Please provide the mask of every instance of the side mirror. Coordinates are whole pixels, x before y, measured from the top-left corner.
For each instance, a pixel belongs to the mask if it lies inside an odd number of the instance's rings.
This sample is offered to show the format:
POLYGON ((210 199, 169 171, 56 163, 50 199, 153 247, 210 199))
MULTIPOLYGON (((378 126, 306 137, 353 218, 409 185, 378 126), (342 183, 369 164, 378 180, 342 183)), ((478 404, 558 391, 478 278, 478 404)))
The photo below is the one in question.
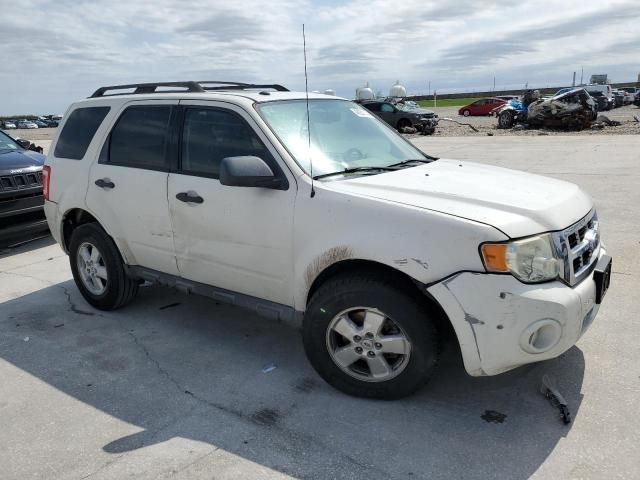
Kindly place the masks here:
POLYGON ((219 180, 222 185, 244 187, 254 187, 276 189, 286 189, 286 184, 284 180, 275 176, 272 170, 261 158, 253 156, 239 156, 235 157, 227 157, 222 160, 220 167, 219 180))
POLYGON ((31 143, 30 141, 25 139, 18 138, 14 140, 23 148, 28 150, 31 145, 31 143))

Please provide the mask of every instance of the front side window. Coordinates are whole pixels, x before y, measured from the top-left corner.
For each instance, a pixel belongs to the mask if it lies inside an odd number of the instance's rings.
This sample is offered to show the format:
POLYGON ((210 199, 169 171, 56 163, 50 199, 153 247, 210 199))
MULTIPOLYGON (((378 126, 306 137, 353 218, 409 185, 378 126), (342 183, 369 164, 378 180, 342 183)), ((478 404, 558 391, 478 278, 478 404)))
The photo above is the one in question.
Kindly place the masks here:
POLYGON ((186 108, 182 136, 181 159, 181 171, 214 178, 218 178, 221 163, 223 158, 238 156, 256 156, 269 163, 272 157, 267 149, 250 126, 238 115, 230 111, 211 108, 186 108))
POLYGON ((77 160, 81 160, 85 155, 90 143, 99 127, 109 111, 111 107, 105 106, 100 107, 89 107, 76 109, 71 113, 64 126, 56 144, 54 152, 54 157, 77 160))
POLYGON ((166 150, 169 140, 172 107, 167 105, 155 105, 153 106, 132 106, 127 108, 118 120, 110 134, 108 159, 107 163, 125 166, 155 170, 168 170, 166 150))
POLYGON ((352 102, 344 100, 318 100, 309 100, 309 129, 307 129, 307 109, 305 100, 275 101, 258 104, 257 108, 263 118, 290 153, 308 174, 312 163, 314 176, 326 174, 346 169, 361 167, 384 167, 408 160, 430 160, 425 155, 367 110, 352 102))
POLYGON ((381 109, 382 112, 390 113, 394 112, 394 108, 392 105, 388 104, 384 103, 386 104, 382 104, 381 109))

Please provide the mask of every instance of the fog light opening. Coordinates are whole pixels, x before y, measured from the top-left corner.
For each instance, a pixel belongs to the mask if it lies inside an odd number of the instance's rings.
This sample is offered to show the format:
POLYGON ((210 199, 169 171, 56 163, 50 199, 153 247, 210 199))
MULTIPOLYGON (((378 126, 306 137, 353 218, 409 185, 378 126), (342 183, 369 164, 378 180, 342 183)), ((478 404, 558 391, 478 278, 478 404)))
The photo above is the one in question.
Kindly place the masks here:
POLYGON ((521 347, 526 351, 530 353, 542 353, 547 351, 554 347, 559 342, 562 333, 562 329, 559 323, 552 319, 544 319, 536 322, 529 326, 523 333, 521 337, 521 347))

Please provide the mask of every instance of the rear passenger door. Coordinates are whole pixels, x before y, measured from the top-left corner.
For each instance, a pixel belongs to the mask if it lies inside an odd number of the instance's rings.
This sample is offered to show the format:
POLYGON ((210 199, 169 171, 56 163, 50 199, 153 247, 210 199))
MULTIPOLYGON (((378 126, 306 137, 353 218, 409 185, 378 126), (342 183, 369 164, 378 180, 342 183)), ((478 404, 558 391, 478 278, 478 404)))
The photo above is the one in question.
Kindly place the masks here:
POLYGON ((168 173, 176 160, 175 123, 177 119, 177 101, 165 101, 156 100, 130 102, 123 107, 110 132, 104 140, 99 159, 91 168, 87 193, 87 204, 119 246, 129 264, 138 265, 174 275, 178 274, 173 243, 173 233, 167 199, 167 187, 168 173))
POLYGON ((292 238, 293 214, 296 191, 295 179, 279 157, 276 151, 248 114, 241 107, 221 102, 199 102, 182 100, 182 114, 179 170, 169 176, 168 196, 173 222, 177 261, 181 275, 188 279, 286 305, 292 305, 292 238), (276 174, 286 178, 288 185, 286 190, 224 186, 219 181, 219 169, 222 158, 247 155, 261 157, 276 174), (189 197, 198 201, 188 201, 189 197))

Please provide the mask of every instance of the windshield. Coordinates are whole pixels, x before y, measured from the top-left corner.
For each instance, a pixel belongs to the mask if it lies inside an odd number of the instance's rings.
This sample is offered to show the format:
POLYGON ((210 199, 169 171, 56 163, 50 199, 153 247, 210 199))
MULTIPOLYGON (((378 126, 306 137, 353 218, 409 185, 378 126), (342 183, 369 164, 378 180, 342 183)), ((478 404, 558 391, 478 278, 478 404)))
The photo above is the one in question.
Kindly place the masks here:
POLYGON ((348 169, 367 167, 385 167, 412 159, 429 160, 427 156, 375 117, 367 110, 352 102, 344 100, 317 100, 309 100, 309 130, 307 126, 306 100, 278 101, 259 104, 257 108, 266 122, 302 168, 309 174, 311 162, 314 176, 323 175, 348 169))
POLYGON ((6 153, 16 151, 20 149, 19 145, 12 139, 7 135, 0 131, 0 153, 6 153))
POLYGON ((412 103, 399 103, 395 105, 398 109, 406 112, 410 112, 420 107, 416 104, 412 103))

